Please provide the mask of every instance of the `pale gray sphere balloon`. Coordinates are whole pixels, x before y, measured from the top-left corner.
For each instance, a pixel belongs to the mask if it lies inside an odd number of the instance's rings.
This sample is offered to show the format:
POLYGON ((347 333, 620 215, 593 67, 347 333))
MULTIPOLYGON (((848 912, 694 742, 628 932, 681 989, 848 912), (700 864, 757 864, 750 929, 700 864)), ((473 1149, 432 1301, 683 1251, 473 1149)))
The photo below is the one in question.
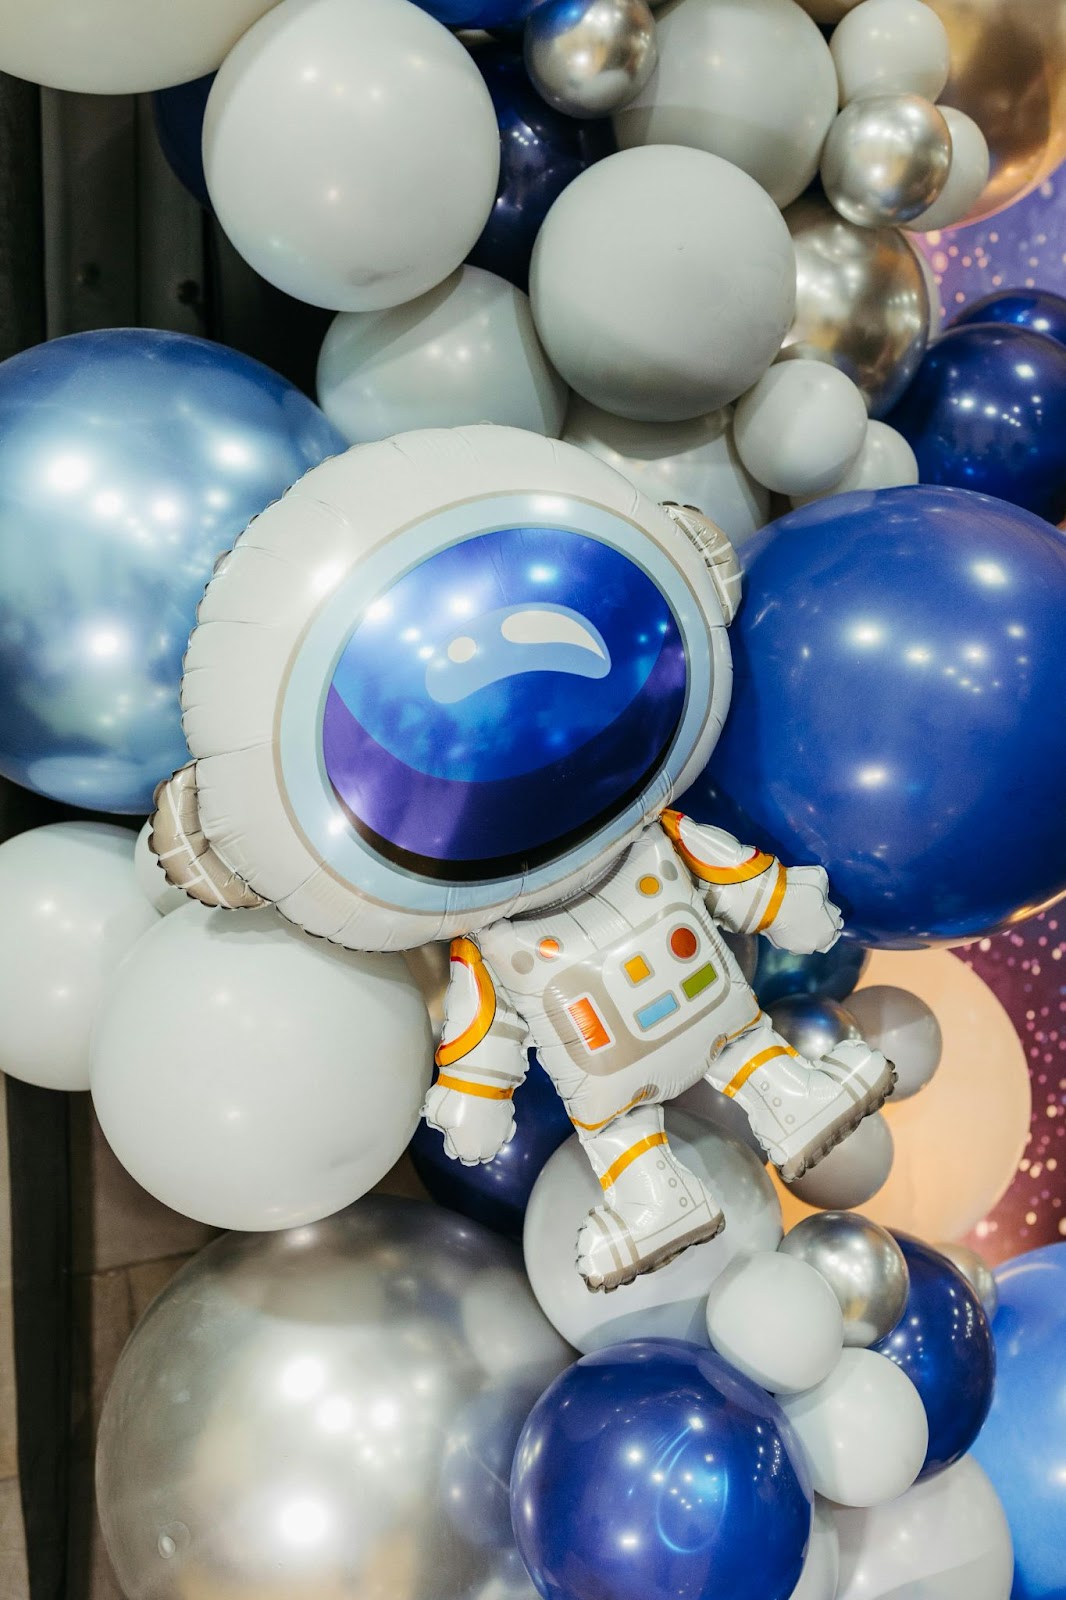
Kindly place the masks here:
POLYGON ((894 1155, 894 1144, 889 1123, 881 1113, 869 1115, 850 1134, 813 1168, 786 1187, 805 1204, 820 1209, 844 1210, 865 1204, 884 1186, 891 1171, 894 1155))
POLYGON ((803 1261, 818 1271, 834 1291, 844 1316, 844 1345, 865 1348, 887 1336, 902 1318, 909 1291, 909 1268, 900 1246, 888 1231, 855 1212, 828 1211, 803 1219, 785 1237, 778 1250, 803 1261))
POLYGON ((816 1061, 844 1039, 861 1039, 861 1030, 845 1006, 831 999, 810 995, 797 995, 782 999, 769 1008, 768 1013, 776 1031, 809 1061, 816 1061))
POLYGON ((920 1091, 933 1077, 940 1063, 943 1047, 941 1028, 931 1007, 917 995, 892 985, 872 985, 849 996, 849 1005, 863 1035, 869 1043, 883 1052, 895 1065, 898 1074, 893 1096, 897 1102, 909 1098, 920 1091))
POLYGON ((938 1244, 934 1247, 949 1259, 956 1268, 967 1280, 978 1296, 989 1319, 994 1318, 999 1302, 998 1286, 991 1267, 977 1252, 962 1244, 951 1242, 938 1244))
POLYGON ((474 1223, 426 1203, 374 1196, 329 1220, 281 1234, 227 1234, 194 1259, 151 1306, 121 1356, 102 1416, 97 1461, 98 1503, 107 1546, 126 1600, 188 1600, 196 1594, 247 1600, 316 1600, 343 1595, 408 1600, 463 1600, 472 1593, 510 1592, 515 1560, 507 1486, 514 1443, 533 1401, 574 1356, 549 1326, 532 1299, 516 1250, 474 1223))
POLYGON ((524 30, 524 56, 528 74, 540 95, 559 111, 576 118, 604 118, 628 104, 650 78, 657 63, 656 24, 646 0, 543 0, 529 15, 524 30))
POLYGON ((952 155, 951 134, 943 114, 933 103, 913 94, 876 95, 852 101, 840 112, 829 131, 822 154, 820 176, 828 200, 843 217, 859 226, 874 227, 907 223, 926 211, 941 193, 949 177, 952 155))

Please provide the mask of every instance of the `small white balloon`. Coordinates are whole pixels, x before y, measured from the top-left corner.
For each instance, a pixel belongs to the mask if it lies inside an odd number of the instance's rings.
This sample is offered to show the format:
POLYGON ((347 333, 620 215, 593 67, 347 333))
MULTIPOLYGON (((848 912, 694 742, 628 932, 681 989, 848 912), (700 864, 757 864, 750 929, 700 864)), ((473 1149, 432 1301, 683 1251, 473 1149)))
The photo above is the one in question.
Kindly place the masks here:
POLYGON ((829 47, 836 67, 842 105, 867 95, 913 93, 935 102, 946 85, 951 66, 948 33, 936 12, 922 0, 863 0, 844 17, 834 31, 829 47))
POLYGON ((839 1552, 837 1535, 830 1510, 826 1502, 816 1497, 807 1553, 800 1579, 788 1600, 836 1600, 839 1569, 839 1552))
POLYGON ((551 367, 537 337, 527 295, 495 274, 465 264, 455 274, 413 301, 389 309, 338 314, 327 331, 318 360, 317 397, 322 410, 350 443, 366 443, 424 427, 450 427, 483 422, 512 426, 553 437, 559 436, 566 410, 567 388, 551 367))
POLYGON ((134 835, 126 829, 100 823, 68 822, 32 829, 0 845, 0 1068, 11 1076, 45 1088, 78 1091, 89 1087, 89 1038, 108 980, 130 950, 160 919, 141 891, 134 872, 134 835))
POLYGON ((744 1252, 736 1256, 711 1285, 706 1308, 707 1328, 711 1346, 731 1365, 765 1389, 778 1394, 795 1394, 815 1386, 828 1376, 843 1349, 843 1314, 833 1289, 814 1268, 788 1254, 744 1252))
POLYGON ((827 1507, 838 1534, 840 1572, 836 1600, 980 1600, 1010 1600, 1014 1567, 1011 1535, 1003 1507, 990 1481, 972 1456, 967 1455, 946 1470, 917 1484, 897 1499, 865 1510, 836 1505, 827 1507))
POLYGON ((791 497, 794 507, 853 491, 867 491, 890 487, 912 485, 918 483, 919 471, 917 461, 910 444, 900 433, 883 422, 871 420, 858 456, 841 478, 817 494, 791 497))
POLYGON ((568 411, 562 437, 613 466, 652 499, 696 506, 722 530, 737 549, 770 519, 770 494, 746 472, 734 444, 731 413, 725 409, 686 421, 670 423, 640 423, 617 417, 574 395, 568 411))
POLYGON ((429 1079, 432 1051, 426 1008, 401 956, 353 953, 302 933, 271 910, 228 913, 191 903, 153 926, 116 975, 101 1006, 92 1040, 91 1087, 101 1126, 118 1159, 144 1188, 177 1211, 218 1227, 261 1231, 292 1227, 331 1215, 365 1194, 398 1160, 414 1132, 429 1079))
POLYGON ((955 226, 965 220, 976 205, 988 182, 991 160, 989 147, 979 126, 966 113, 945 105, 939 108, 948 126, 952 144, 952 159, 946 182, 938 197, 929 208, 906 225, 910 232, 927 232, 955 226))
POLYGON ((802 1178, 788 1185, 790 1192, 807 1205, 825 1210, 850 1210, 866 1203, 883 1187, 891 1171, 894 1151, 892 1135, 887 1121, 881 1113, 866 1117, 848 1137, 802 1178))
POLYGON ((149 903, 159 915, 164 916, 188 904, 190 899, 183 890, 170 885, 158 859, 150 848, 148 842, 152 832, 152 824, 150 819, 142 828, 136 840, 133 863, 136 882, 149 903))
POLYGON ((789 495, 813 494, 838 481, 859 455, 869 422, 861 392, 843 372, 825 362, 802 358, 779 361, 739 400, 734 417, 734 433, 737 449, 744 466, 759 483, 776 492, 789 495))
POLYGON ((896 1067, 897 1080, 893 1095, 894 1102, 908 1099, 930 1082, 940 1063, 943 1047, 943 1037, 935 1013, 922 999, 906 990, 888 985, 872 985, 849 996, 849 1007, 859 1024, 863 1035, 871 1045, 883 1051, 896 1067))
POLYGON ((535 1184, 526 1213, 523 1241, 527 1274, 540 1307, 562 1336, 584 1354, 633 1337, 683 1338, 708 1346, 705 1306, 708 1287, 741 1251, 775 1251, 782 1234, 779 1204, 761 1160, 722 1129, 674 1106, 666 1107, 666 1129, 676 1158, 709 1186, 725 1212, 728 1225, 715 1240, 690 1248, 666 1266, 608 1294, 590 1293, 577 1271, 570 1245, 589 1211, 602 1200, 602 1192, 575 1135, 550 1157, 535 1184))
POLYGON ((844 1506, 873 1506, 892 1499, 911 1487, 922 1467, 928 1446, 928 1424, 922 1401, 909 1377, 885 1357, 867 1349, 845 1348, 832 1372, 822 1383, 798 1396, 780 1396, 780 1402, 803 1446, 816 1492, 844 1506))

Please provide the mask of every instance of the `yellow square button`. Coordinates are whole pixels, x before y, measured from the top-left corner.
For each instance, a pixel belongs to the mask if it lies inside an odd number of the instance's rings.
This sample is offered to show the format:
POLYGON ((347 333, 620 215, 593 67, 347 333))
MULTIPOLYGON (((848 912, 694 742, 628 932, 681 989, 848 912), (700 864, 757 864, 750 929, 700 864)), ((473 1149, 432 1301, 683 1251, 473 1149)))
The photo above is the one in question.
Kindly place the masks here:
POLYGON ((626 961, 623 965, 623 969, 633 986, 639 984, 651 976, 651 969, 643 956, 638 954, 626 961))

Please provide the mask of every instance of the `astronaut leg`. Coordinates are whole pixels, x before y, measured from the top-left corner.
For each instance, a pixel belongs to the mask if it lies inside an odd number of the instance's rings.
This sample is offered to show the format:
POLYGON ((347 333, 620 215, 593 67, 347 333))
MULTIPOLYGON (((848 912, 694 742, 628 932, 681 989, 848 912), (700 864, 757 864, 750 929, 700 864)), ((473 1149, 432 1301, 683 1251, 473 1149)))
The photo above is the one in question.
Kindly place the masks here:
POLYGON ((726 1045, 710 1064, 706 1081, 742 1106, 757 1139, 786 1182, 798 1179, 848 1136, 866 1116, 879 1109, 894 1088, 896 1073, 892 1063, 862 1040, 844 1040, 816 1062, 809 1062, 775 1033, 768 1018, 762 1013, 754 1024, 726 1045))
POLYGON ((578 1130, 583 1146, 604 1191, 604 1203, 591 1210, 578 1235, 577 1266, 590 1290, 610 1290, 665 1265, 688 1247, 713 1238, 725 1224, 722 1212, 704 1184, 678 1161, 669 1147, 660 1105, 634 1107, 597 1132, 578 1130))

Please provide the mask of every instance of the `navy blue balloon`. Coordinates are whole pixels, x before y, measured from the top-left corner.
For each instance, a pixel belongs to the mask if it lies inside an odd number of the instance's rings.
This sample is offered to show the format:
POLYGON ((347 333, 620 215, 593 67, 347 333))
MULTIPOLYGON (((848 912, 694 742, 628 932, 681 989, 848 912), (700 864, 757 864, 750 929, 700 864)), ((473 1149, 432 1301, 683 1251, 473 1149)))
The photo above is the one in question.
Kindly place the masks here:
POLYGON ((521 1239, 526 1209, 533 1186, 547 1160, 573 1130, 561 1098, 534 1055, 527 1078, 514 1095, 516 1130, 513 1139, 491 1162, 469 1167, 446 1156, 442 1133, 420 1122, 409 1149, 417 1174, 434 1201, 513 1239, 521 1239))
POLYGON ((1066 1243, 1055 1243, 1038 1249, 1005 1264, 996 1273, 1000 1304, 992 1325, 998 1364, 996 1389, 989 1417, 972 1451, 987 1474, 1006 1509, 1016 1558, 1012 1600, 1060 1600, 1066 1592, 1066 1478, 1063 1442, 1066 1438, 1066 1243))
POLYGON ((546 213, 564 188, 597 159, 615 150, 609 121, 580 122, 553 109, 537 94, 526 72, 521 52, 496 44, 475 47, 471 53, 484 78, 494 104, 501 138, 501 166, 497 195, 489 220, 468 258, 472 264, 493 272, 526 291, 530 259, 535 239, 546 213))
POLYGON ((1066 297, 1044 289, 1022 287, 998 291, 969 305, 952 320, 950 326, 955 327, 978 323, 1012 324, 1048 336, 1066 346, 1066 297))
POLYGON ((911 1379, 923 1402, 929 1425, 929 1446, 919 1479, 933 1477, 961 1458, 973 1444, 987 1416, 992 1401, 995 1379, 995 1353, 987 1317, 975 1290, 949 1260, 933 1248, 903 1233, 895 1234, 909 1267, 910 1285, 904 1314, 892 1333, 871 1348, 894 1362, 911 1379))
POLYGON ((416 0, 417 4, 437 20, 452 29, 493 30, 513 31, 520 28, 538 0, 416 0))
POLYGON ((853 942, 841 940, 828 952, 805 955, 777 949, 766 938, 759 938, 757 963, 752 986, 763 1009, 784 999, 803 995, 831 999, 842 1003, 853 993, 869 960, 869 952, 853 942))
POLYGON ((153 112, 158 140, 168 163, 178 179, 201 205, 210 208, 202 155, 202 133, 207 100, 216 74, 212 73, 198 79, 155 92, 152 97, 153 112))
POLYGON ((538 1591, 547 1600, 787 1600, 799 1578, 810 1529, 812 1495, 800 1448, 776 1400, 709 1351, 681 1340, 649 1339, 621 1343, 583 1358, 554 1381, 534 1407, 519 1440, 511 1480, 512 1519, 518 1547, 538 1591))
POLYGON ((1066 835, 1062 810, 1066 765, 1061 710, 1066 692, 1062 621, 1066 613, 1066 536, 1018 508, 958 490, 915 486, 835 496, 790 514, 760 532, 744 549, 746 596, 731 631, 735 676, 731 713, 711 763, 680 803, 697 821, 718 822, 743 840, 777 852, 785 862, 823 864, 850 937, 862 945, 902 948, 960 942, 1000 930, 1066 892, 1066 835))
POLYGON ((909 440, 918 461, 920 483, 971 489, 1001 498, 1058 524, 1066 514, 1066 348, 1046 336, 1022 327, 979 323, 951 329, 929 347, 907 392, 886 420, 909 440))

